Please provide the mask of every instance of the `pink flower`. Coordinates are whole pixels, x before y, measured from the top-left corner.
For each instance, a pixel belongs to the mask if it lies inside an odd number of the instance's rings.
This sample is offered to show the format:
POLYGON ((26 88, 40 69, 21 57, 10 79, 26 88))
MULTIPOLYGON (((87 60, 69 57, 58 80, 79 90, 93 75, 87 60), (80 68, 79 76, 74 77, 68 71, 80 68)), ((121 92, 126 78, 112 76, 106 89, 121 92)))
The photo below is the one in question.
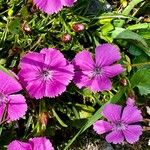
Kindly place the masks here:
POLYGON ((34 98, 39 99, 43 97, 54 97, 59 95, 65 91, 66 90, 66 86, 70 83, 73 77, 74 73, 73 65, 69 64, 68 62, 60 51, 52 48, 46 49, 48 48, 43 48, 40 53, 34 52, 30 52, 24 56, 21 60, 20 65, 21 69, 18 75, 23 84, 31 97, 34 98))
POLYGON ((2 121, 2 119, 4 116, 5 113, 6 115, 4 119, 7 119, 8 122, 13 121, 19 119, 19 118, 24 116, 27 110, 27 105, 24 96, 23 96, 20 94, 13 94, 18 92, 23 89, 22 88, 18 81, 16 79, 1 71, 0 72, 0 105, 0 121, 2 121))
POLYGON ((33 0, 33 1, 38 8, 42 11, 48 14, 51 14, 59 12, 63 7, 64 6, 70 7, 74 5, 72 4, 78 0, 33 0))
POLYGON ((127 101, 127 105, 124 109, 120 106, 115 104, 107 104, 104 108, 102 112, 103 116, 109 121, 100 120, 96 121, 93 125, 93 129, 98 133, 96 134, 101 134, 109 132, 107 136, 106 135, 106 140, 107 142, 116 144, 121 143, 126 139, 126 141, 132 144, 139 140, 139 138, 142 133, 142 127, 136 123, 142 121, 142 117, 141 112, 136 106, 130 104, 129 106, 127 101))
POLYGON ((73 63, 75 67, 76 72, 75 73, 74 82, 79 88, 86 87, 90 88, 93 92, 97 92, 107 90, 111 90, 112 88, 111 82, 109 78, 111 78, 123 72, 124 71, 123 67, 119 64, 113 64, 117 61, 121 59, 121 56, 119 50, 115 45, 109 44, 103 44, 95 48, 95 60, 93 60, 92 55, 89 51, 85 50, 82 51, 78 53, 73 61, 73 63))
POLYGON ((50 141, 44 137, 36 137, 38 138, 29 139, 29 142, 23 142, 16 140, 12 141, 8 146, 8 148, 7 146, 8 150, 54 150, 54 149, 50 141))

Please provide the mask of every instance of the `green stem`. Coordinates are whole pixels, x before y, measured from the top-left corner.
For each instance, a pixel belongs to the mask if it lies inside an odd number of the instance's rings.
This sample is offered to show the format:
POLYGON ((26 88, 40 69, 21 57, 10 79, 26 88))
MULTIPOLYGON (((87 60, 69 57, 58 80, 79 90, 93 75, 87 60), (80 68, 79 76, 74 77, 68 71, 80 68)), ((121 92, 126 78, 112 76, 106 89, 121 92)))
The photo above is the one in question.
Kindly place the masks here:
MULTIPOLYGON (((132 64, 130 64, 131 67, 134 67, 146 65, 150 65, 150 62, 146 62, 142 63, 132 64)), ((127 67, 128 65, 124 65, 122 66, 127 67)))
POLYGON ((132 64, 130 65, 133 67, 145 65, 150 65, 150 62, 144 62, 144 63, 132 64))

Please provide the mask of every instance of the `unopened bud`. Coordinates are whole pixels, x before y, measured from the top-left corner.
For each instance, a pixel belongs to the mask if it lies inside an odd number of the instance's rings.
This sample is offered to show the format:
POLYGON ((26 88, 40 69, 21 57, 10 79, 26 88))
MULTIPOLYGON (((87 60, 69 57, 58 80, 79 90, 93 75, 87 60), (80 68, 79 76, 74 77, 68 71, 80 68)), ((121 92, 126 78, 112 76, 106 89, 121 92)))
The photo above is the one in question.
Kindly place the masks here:
POLYGON ((123 86, 127 86, 127 80, 124 78, 123 78, 120 80, 120 84, 123 86))
POLYGON ((9 56, 13 56, 13 55, 21 53, 21 49, 18 47, 13 47, 13 48, 9 50, 9 56))
POLYGON ((85 26, 83 24, 79 23, 74 23, 72 26, 72 28, 74 32, 82 32, 85 28, 85 26))
POLYGON ((41 112, 39 115, 39 120, 41 124, 47 125, 48 120, 48 116, 47 112, 41 112))
POLYGON ((33 33, 32 32, 32 31, 29 25, 25 22, 21 25, 22 30, 26 33, 29 34, 33 33))
POLYGON ((67 34, 65 34, 61 37, 61 41, 65 43, 67 43, 71 41, 72 39, 71 35, 67 34))

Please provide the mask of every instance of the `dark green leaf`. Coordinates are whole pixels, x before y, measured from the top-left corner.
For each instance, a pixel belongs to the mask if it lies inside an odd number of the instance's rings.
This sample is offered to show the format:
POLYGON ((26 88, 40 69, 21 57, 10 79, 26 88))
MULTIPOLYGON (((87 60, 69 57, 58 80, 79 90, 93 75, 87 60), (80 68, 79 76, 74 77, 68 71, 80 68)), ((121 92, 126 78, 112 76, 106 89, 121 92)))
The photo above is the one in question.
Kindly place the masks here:
POLYGON ((131 84, 132 88, 137 87, 138 87, 139 91, 141 95, 145 95, 150 94, 150 69, 142 69, 138 70, 132 77, 131 80, 131 84))

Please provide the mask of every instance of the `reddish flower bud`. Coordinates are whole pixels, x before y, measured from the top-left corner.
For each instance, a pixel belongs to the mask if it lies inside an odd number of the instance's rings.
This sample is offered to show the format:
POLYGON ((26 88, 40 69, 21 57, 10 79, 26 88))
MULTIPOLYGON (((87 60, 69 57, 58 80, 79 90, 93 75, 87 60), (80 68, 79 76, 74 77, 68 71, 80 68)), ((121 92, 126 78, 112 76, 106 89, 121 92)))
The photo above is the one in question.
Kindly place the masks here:
POLYGON ((72 28, 74 32, 82 32, 85 28, 85 26, 83 24, 79 23, 74 23, 72 26, 72 28))
POLYGON ((123 78, 120 80, 120 84, 123 86, 127 86, 127 80, 124 78, 123 78))
POLYGON ((29 34, 33 33, 32 32, 32 31, 29 25, 25 22, 21 25, 22 30, 26 33, 29 34))
POLYGON ((71 35, 67 34, 65 34, 61 37, 61 41, 65 43, 67 43, 71 41, 72 39, 71 35))
POLYGON ((47 125, 48 120, 48 116, 47 112, 41 112, 39 115, 39 120, 41 124, 47 125))
POLYGON ((31 13, 34 13, 38 11, 38 10, 35 5, 30 8, 31 13))
POLYGON ((12 55, 20 54, 21 53, 21 49, 18 47, 13 47, 13 48, 9 50, 9 56, 14 56, 12 55))

